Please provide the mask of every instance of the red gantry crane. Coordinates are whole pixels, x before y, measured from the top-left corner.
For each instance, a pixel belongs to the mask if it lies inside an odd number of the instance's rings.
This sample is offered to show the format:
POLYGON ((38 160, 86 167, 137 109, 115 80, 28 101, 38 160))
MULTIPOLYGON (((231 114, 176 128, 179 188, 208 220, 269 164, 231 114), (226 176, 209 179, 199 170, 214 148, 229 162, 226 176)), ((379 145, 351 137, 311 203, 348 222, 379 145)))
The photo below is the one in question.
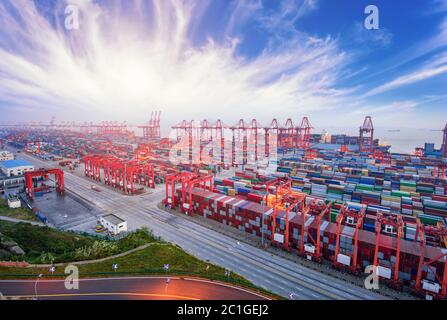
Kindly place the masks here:
POLYGON ((193 213, 192 196, 192 192, 193 188, 197 187, 202 188, 206 190, 212 191, 214 187, 214 179, 212 175, 208 175, 202 176, 192 173, 188 172, 183 172, 176 174, 170 175, 166 177, 166 182, 165 186, 166 190, 164 203, 166 206, 170 205, 172 209, 176 209, 180 203, 181 205, 181 211, 192 216, 193 213), (179 198, 176 194, 176 187, 177 183, 181 185, 181 197, 179 198))
POLYGON ((296 146, 297 148, 301 148, 306 150, 310 148, 310 138, 311 132, 313 128, 310 123, 308 117, 303 117, 303 118, 300 124, 297 128, 297 142, 296 146))
POLYGON ((443 142, 441 147, 442 157, 447 158, 447 123, 445 127, 443 130, 443 142))
POLYGON ((418 218, 418 226, 416 236, 416 240, 420 240, 420 245, 421 251, 419 261, 416 281, 415 286, 415 291, 420 294, 437 298, 438 299, 443 299, 447 298, 447 248, 447 228, 441 221, 435 226, 423 225, 418 218), (428 250, 427 246, 432 246, 444 248, 444 252, 440 255, 430 259, 425 256, 428 250), (429 273, 435 275, 429 281, 428 277, 429 273))
POLYGON ((266 158, 270 158, 271 153, 271 149, 270 138, 273 132, 274 139, 273 140, 275 145, 272 147, 276 148, 278 147, 279 135, 279 127, 277 119, 273 119, 269 127, 265 127, 264 129, 265 133, 265 156, 266 158))
POLYGON ((238 164, 246 165, 248 161, 248 143, 247 132, 248 128, 245 123, 244 119, 240 119, 238 123, 234 126, 230 127, 232 134, 232 149, 231 156, 232 154, 231 162, 233 167, 240 165, 238 164), (239 146, 241 142, 242 139, 242 163, 237 163, 238 158, 236 152, 236 146, 239 146))
POLYGON ((188 149, 188 161, 191 165, 192 164, 193 160, 193 141, 194 137, 193 136, 194 134, 193 129, 194 125, 194 121, 189 121, 183 120, 182 122, 172 127, 172 129, 176 130, 177 136, 177 142, 181 142, 181 148, 187 147, 188 149))
POLYGON ((118 189, 128 194, 133 194, 136 192, 135 183, 152 188, 155 188, 155 173, 154 166, 147 161, 132 160, 130 161, 124 160, 108 155, 89 155, 84 157, 84 161, 85 175, 96 181, 101 182, 101 169, 103 169, 104 175, 104 183, 116 189, 118 189))
POLYGON ((55 176, 56 184, 56 189, 59 194, 63 194, 65 190, 64 173, 61 169, 47 169, 45 170, 41 170, 35 171, 25 172, 25 178, 26 192, 28 196, 32 199, 34 199, 34 193, 33 178, 38 177, 43 177, 47 178, 51 174, 55 176))
POLYGON ((404 235, 404 229, 403 231, 404 223, 401 214, 385 214, 378 211, 376 221, 376 235, 374 261, 373 265, 377 268, 377 272, 380 277, 388 280, 391 285, 397 289, 402 288, 399 279, 400 256, 401 250, 401 240, 404 235), (391 256, 396 260, 392 261, 391 256), (382 235, 386 235, 388 237, 382 237, 382 235), (384 255, 380 259, 380 254, 384 255), (387 264, 383 265, 386 260, 387 264), (383 251, 380 251, 381 247, 383 251))
POLYGON ((306 195, 301 193, 291 191, 291 181, 288 179, 275 179, 266 183, 266 199, 265 201, 268 206, 273 207, 273 211, 271 219, 271 240, 273 245, 282 244, 286 250, 292 250, 289 246, 289 218, 291 214, 296 214, 305 210, 305 199, 306 195), (269 201, 269 197, 271 189, 274 189, 275 197, 272 202, 269 201), (284 221, 284 225, 281 225, 281 221, 284 221), (279 217, 279 226, 277 221, 279 217))
POLYGON ((359 244, 358 240, 359 236, 359 231, 362 227, 365 214, 365 208, 363 207, 359 210, 355 208, 349 208, 348 205, 342 205, 336 218, 337 229, 335 253, 333 261, 334 268, 347 269, 354 274, 359 274, 361 271, 361 267, 358 263, 358 252, 359 244))
POLYGON ((224 130, 228 128, 229 127, 225 124, 219 119, 218 119, 214 125, 213 126, 213 127, 215 131, 215 137, 216 141, 219 145, 220 153, 220 162, 222 166, 225 164, 225 139, 224 130))
POLYGON ((441 179, 445 179, 446 175, 446 164, 442 163, 438 163, 440 164, 435 165, 433 169, 433 177, 441 179))
POLYGON ((377 162, 377 163, 382 164, 386 164, 391 165, 392 163, 391 154, 388 152, 383 152, 383 151, 376 148, 374 148, 372 158, 378 161, 377 162))
POLYGON ((213 138, 213 127, 209 122, 209 121, 205 119, 205 120, 201 121, 199 131, 199 144, 200 142, 199 160, 200 164, 210 164, 214 155, 215 154, 212 154, 204 155, 204 151, 206 146, 212 142, 213 138))
POLYGON ((329 220, 330 210, 332 202, 326 204, 324 199, 315 199, 310 200, 312 201, 307 206, 300 214, 302 219, 301 230, 301 241, 298 250, 298 254, 307 258, 307 259, 315 261, 320 263, 322 261, 321 242, 321 222, 329 220), (309 230, 311 226, 315 233, 313 233, 309 230), (307 235, 307 243, 305 238, 307 235))
POLYGON ((250 130, 249 141, 249 149, 251 150, 253 146, 254 152, 254 161, 258 162, 258 137, 260 126, 260 125, 256 119, 252 119, 251 124, 249 130, 250 130))
POLYGON ((187 178, 182 180, 182 211, 188 215, 193 215, 194 209, 192 203, 192 192, 193 188, 198 187, 204 189, 202 190, 207 190, 212 191, 214 188, 214 179, 212 175, 197 176, 190 174, 187 178))
POLYGON ((359 152, 363 152, 371 154, 373 152, 374 138, 374 129, 371 116, 367 116, 364 121, 363 125, 360 127, 359 134, 359 152))
POLYGON ((296 141, 295 137, 296 129, 293 123, 292 119, 288 118, 290 119, 287 119, 285 125, 279 129, 280 140, 280 147, 290 149, 295 147, 296 145, 296 141))
POLYGON ((149 122, 143 125, 137 127, 143 130, 143 137, 146 138, 153 139, 157 139, 161 137, 160 130, 160 125, 161 111, 153 111, 152 110, 151 115, 149 122))
POLYGON ((177 183, 183 184, 182 183, 185 179, 190 179, 192 173, 188 172, 181 172, 183 173, 178 173, 166 176, 165 183, 165 197, 164 202, 165 206, 171 206, 172 209, 176 209, 179 203, 178 198, 175 193, 177 183))

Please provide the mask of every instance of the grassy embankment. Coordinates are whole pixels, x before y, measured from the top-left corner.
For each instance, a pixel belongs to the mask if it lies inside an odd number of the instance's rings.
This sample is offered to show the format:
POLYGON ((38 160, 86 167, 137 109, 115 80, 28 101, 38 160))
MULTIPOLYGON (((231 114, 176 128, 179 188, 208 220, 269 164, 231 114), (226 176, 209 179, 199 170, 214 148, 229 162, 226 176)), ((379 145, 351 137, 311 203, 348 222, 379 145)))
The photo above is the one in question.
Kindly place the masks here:
POLYGON ((39 221, 37 217, 35 215, 30 209, 26 208, 11 209, 8 207, 7 200, 2 198, 0 198, 0 216, 4 216, 7 217, 12 218, 29 221, 39 221))
MULTIPOLYGON (((93 260, 112 256, 147 244, 151 244, 145 248, 121 257, 109 259, 104 261, 78 265, 81 277, 133 275, 163 275, 167 273, 163 268, 164 264, 170 264, 169 275, 182 275, 195 276, 227 282, 271 294, 255 286, 243 277, 232 273, 230 278, 225 277, 225 269, 198 259, 187 253, 177 246, 162 241, 154 237, 150 231, 146 229, 139 230, 125 238, 117 241, 103 241, 92 237, 59 231, 45 227, 38 227, 23 223, 12 223, 0 221, 0 232, 9 239, 16 241, 26 252, 26 256, 16 260, 26 261, 30 263, 64 263, 64 265, 56 267, 55 277, 64 275, 65 263, 77 261, 93 260), (116 263, 120 266, 116 273, 112 270, 112 263, 116 263)), ((0 267, 0 278, 8 279, 15 278, 27 278, 34 277, 39 274, 50 276, 49 268, 18 268, 0 267)))

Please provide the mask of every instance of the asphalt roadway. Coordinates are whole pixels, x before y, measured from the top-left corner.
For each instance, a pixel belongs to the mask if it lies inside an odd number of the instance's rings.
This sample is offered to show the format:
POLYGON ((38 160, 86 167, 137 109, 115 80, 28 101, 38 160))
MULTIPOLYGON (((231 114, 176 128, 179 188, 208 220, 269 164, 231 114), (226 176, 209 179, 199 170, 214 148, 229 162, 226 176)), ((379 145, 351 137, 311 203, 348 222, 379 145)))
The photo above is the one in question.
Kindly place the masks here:
POLYGON ((168 277, 122 277, 118 278, 80 279, 78 289, 66 290, 63 280, 8 280, 0 281, 0 291, 5 297, 10 298, 50 300, 172 300, 268 300, 269 298, 254 292, 222 283, 192 278, 168 277))
MULTIPOLYGON (((186 251, 201 259, 224 267, 245 277, 256 285, 281 296, 301 300, 382 300, 388 298, 371 291, 308 268, 250 245, 239 242, 232 238, 162 210, 157 207, 164 194, 164 188, 159 187, 151 193, 138 196, 126 196, 100 185, 103 192, 92 191, 91 186, 96 183, 89 179, 66 172, 65 176, 66 188, 95 204, 97 208, 109 213, 113 213, 126 220, 131 230, 144 226, 150 227, 155 235, 161 236, 165 240, 176 244, 186 251)), ((19 157, 27 159, 37 167, 48 166, 48 163, 22 153, 19 157)))

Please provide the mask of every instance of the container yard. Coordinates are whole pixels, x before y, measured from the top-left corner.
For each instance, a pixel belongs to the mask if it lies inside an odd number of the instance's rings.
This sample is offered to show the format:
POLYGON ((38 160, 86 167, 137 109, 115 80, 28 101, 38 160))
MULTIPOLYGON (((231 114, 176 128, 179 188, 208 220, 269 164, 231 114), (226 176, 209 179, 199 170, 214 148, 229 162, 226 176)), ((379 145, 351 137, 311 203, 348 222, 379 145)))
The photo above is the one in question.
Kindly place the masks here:
MULTIPOLYGON (((299 303, 277 304, 268 300, 334 301, 447 300, 447 65, 447 0, 406 1, 254 0, 209 1, 185 0, 0 1, 0 304, 5 300, 178 300, 179 304, 165 310, 177 318, 228 315, 237 317, 278 318, 285 304, 295 310, 299 303), (203 300, 228 300, 215 306, 203 300), (191 306, 189 300, 201 300, 191 306)), ((409 307, 392 306, 390 310, 400 316, 409 307)), ((437 302, 418 309, 433 312, 437 302)), ((356 316, 366 313, 365 307, 356 316)))
POLYGON ((160 137, 160 112, 153 112, 149 123, 137 127, 142 131, 142 137, 130 132, 125 124, 103 122, 99 125, 82 125, 74 124, 48 127, 32 126, 3 130, 2 139, 9 146, 54 167, 37 169, 25 174, 25 190, 31 200, 46 187, 36 183, 36 177, 54 176, 54 187, 59 194, 63 194, 65 188, 64 171, 94 183, 88 191, 104 197, 101 186, 124 196, 151 194, 167 208, 192 216, 198 215, 259 238, 265 249, 272 246, 316 264, 330 265, 334 269, 361 277, 366 267, 373 266, 382 281, 397 291, 408 290, 417 296, 445 299, 447 292, 447 198, 446 159, 441 155, 445 147, 445 139, 439 155, 425 154, 418 149, 412 154, 398 154, 389 152, 389 146, 382 146, 374 135, 372 117, 366 117, 356 140, 351 137, 349 144, 340 144, 340 137, 318 141, 308 118, 304 117, 297 127, 290 118, 282 126, 275 118, 267 128, 255 120, 248 122, 241 120, 232 127, 221 121, 182 122, 171 127, 177 135, 174 140, 160 137), (231 133, 229 140, 224 137, 231 133))

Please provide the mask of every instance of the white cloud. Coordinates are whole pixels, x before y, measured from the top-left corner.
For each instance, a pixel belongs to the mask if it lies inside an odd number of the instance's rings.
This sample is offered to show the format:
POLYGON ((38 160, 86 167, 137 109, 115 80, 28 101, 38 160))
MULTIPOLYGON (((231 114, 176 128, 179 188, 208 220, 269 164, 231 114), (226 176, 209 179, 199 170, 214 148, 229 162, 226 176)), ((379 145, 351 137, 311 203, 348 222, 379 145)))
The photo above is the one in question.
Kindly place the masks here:
POLYGON ((23 23, 19 23, 7 10, 4 3, 0 4, 0 36, 9 35, 7 44, 0 46, 0 98, 13 106, 26 106, 33 110, 39 110, 49 119, 48 111, 60 118, 76 109, 78 118, 85 120, 125 119, 136 122, 144 121, 153 108, 162 108, 165 115, 173 118, 202 117, 234 117, 259 115, 269 121, 273 117, 299 115, 309 111, 322 110, 332 107, 344 96, 345 90, 336 88, 337 78, 346 58, 333 39, 303 38, 290 42, 280 50, 266 50, 256 58, 248 60, 236 55, 236 49, 239 41, 236 37, 220 43, 211 38, 205 46, 195 47, 188 35, 195 22, 194 10, 204 2, 172 0, 156 1, 152 8, 153 15, 149 20, 139 9, 144 3, 138 0, 125 14, 119 8, 119 1, 107 9, 96 4, 92 1, 70 1, 80 6, 82 15, 80 30, 67 32, 61 27, 63 20, 58 21, 58 27, 54 28, 38 12, 31 2, 26 0, 16 0, 12 5, 16 7, 23 23))
MULTIPOLYGON (((395 79, 377 87, 367 92, 363 97, 368 97, 383 93, 400 87, 412 84, 429 79, 447 72, 447 64, 443 64, 439 63, 433 63, 416 71, 399 77, 395 79)), ((444 55, 442 59, 446 59, 444 55)))
POLYGON ((377 45, 385 47, 391 44, 393 39, 393 33, 388 29, 384 27, 381 27, 377 30, 369 30, 364 27, 363 23, 356 21, 353 34, 353 41, 359 44, 371 46, 372 45, 377 45))

